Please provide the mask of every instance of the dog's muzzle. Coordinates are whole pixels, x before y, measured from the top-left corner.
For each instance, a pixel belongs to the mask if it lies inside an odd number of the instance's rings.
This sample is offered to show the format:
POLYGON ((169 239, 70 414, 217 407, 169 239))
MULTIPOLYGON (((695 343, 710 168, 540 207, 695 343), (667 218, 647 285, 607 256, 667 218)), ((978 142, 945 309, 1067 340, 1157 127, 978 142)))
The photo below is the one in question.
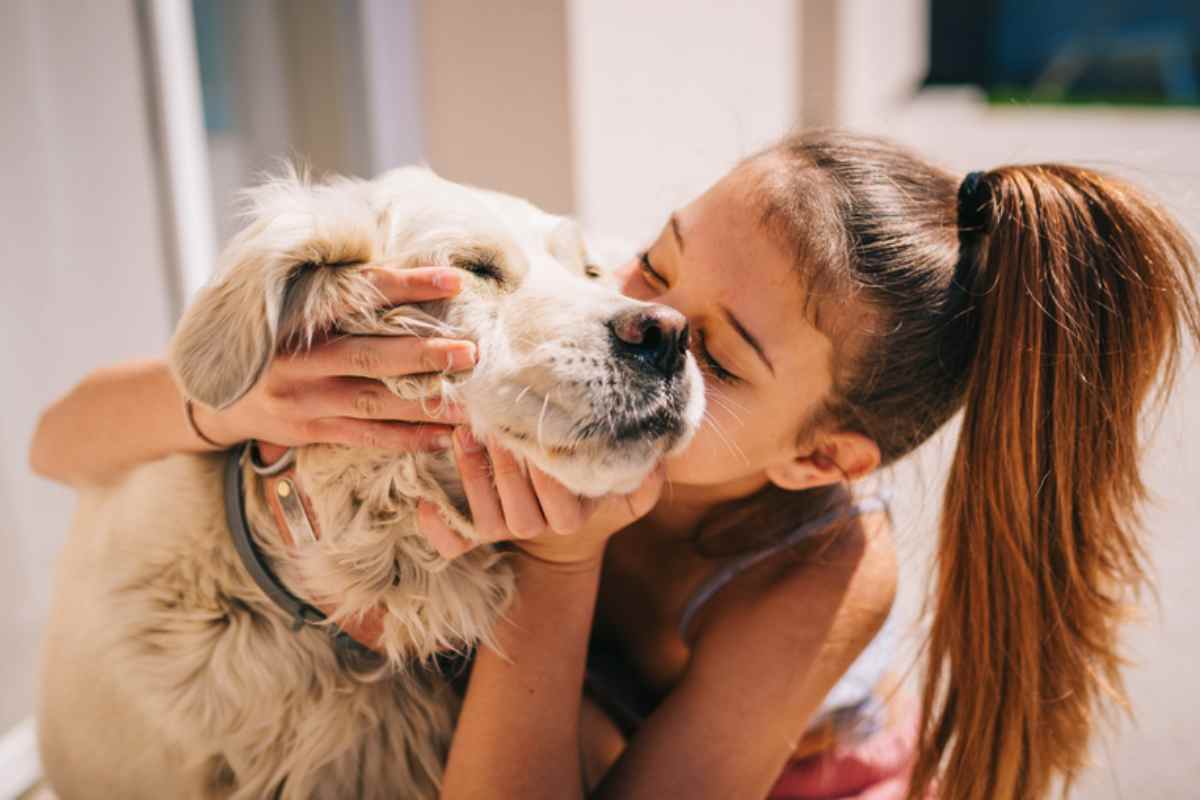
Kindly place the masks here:
POLYGON ((682 369, 689 347, 689 328, 687 320, 682 314, 666 306, 655 305, 647 308, 635 308, 617 315, 609 324, 614 352, 617 357, 639 369, 667 379, 673 378, 682 369))
POLYGON ((622 448, 634 443, 664 442, 668 450, 688 429, 686 414, 692 394, 698 390, 687 370, 690 337, 688 321, 680 312, 663 305, 639 304, 618 314, 607 323, 609 334, 609 353, 603 378, 590 398, 591 412, 589 419, 578 425, 573 433, 577 441, 594 440, 622 448))

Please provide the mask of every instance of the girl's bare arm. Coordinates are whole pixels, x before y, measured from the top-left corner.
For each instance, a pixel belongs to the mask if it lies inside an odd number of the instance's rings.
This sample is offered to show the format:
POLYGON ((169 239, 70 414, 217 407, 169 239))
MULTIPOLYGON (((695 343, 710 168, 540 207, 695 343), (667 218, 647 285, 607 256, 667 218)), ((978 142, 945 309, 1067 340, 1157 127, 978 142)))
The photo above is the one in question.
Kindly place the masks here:
MULTIPOLYGON (((605 540, 650 509, 661 491, 661 478, 654 476, 624 504, 609 498, 591 509, 572 508, 579 500, 532 467, 526 477, 512 455, 498 447, 464 447, 468 438, 459 433, 455 454, 475 519, 494 519, 500 538, 521 539, 517 559, 520 593, 514 607, 496 630, 497 648, 479 647, 444 776, 443 797, 650 798, 669 797, 709 798, 766 796, 787 763, 821 701, 877 631, 889 611, 895 588, 895 558, 884 517, 859 520, 812 559, 768 568, 725 589, 698 623, 689 665, 678 685, 615 759, 594 791, 586 787, 580 744, 584 666, 605 540), (591 517, 568 535, 558 520, 591 517)), ((450 558, 461 551, 435 514, 425 512, 420 522, 423 533, 450 558)))
POLYGON ((132 466, 177 452, 197 452, 213 449, 192 432, 184 416, 184 402, 163 360, 148 360, 120 364, 95 370, 41 414, 31 445, 29 462, 34 471, 45 477, 75 486, 102 484, 115 478, 132 466))
POLYGON ((519 555, 515 558, 520 588, 514 607, 496 627, 497 650, 484 645, 478 651, 448 761, 441 794, 445 799, 503 797, 556 800, 584 797, 585 787, 579 749, 580 709, 588 636, 592 620, 601 564, 599 556, 591 561, 560 566, 519 555))

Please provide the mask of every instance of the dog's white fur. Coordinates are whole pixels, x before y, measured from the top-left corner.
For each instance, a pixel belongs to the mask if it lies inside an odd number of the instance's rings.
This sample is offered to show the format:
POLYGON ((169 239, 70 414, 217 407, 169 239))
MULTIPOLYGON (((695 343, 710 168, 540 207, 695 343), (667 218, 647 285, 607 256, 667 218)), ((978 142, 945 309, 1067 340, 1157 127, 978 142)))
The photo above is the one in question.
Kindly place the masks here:
MULTIPOLYGON (((325 629, 296 629, 248 578, 232 546, 223 513, 220 456, 179 456, 140 467, 109 488, 86 490, 58 570, 55 605, 45 644, 40 711, 41 747, 48 777, 64 798, 183 798, 434 797, 458 702, 433 656, 484 642, 515 590, 504 556, 487 546, 447 563, 415 531, 415 503, 430 499, 463 536, 474 537, 457 472, 447 454, 403 454, 367 447, 308 446, 298 452, 298 479, 312 499, 323 539, 290 552, 282 547, 253 472, 243 468, 249 528, 280 579, 300 596, 336 602, 335 622, 386 605, 381 658, 333 646, 325 629)), ((641 304, 584 275, 595 267, 574 224, 510 197, 449 183, 420 168, 405 168, 369 182, 338 179, 316 186, 293 174, 252 191, 249 226, 227 248, 218 278, 187 311, 172 343, 170 361, 186 394, 211 406, 226 407, 251 389, 279 347, 302 347, 331 327, 348 333, 439 335, 473 339, 480 352, 473 372, 383 379, 390 390, 407 398, 445 398, 466 404, 477 436, 491 435, 583 495, 631 490, 661 456, 684 446, 703 414, 702 383, 692 355, 676 378, 655 383, 612 358, 610 319, 641 304), (476 272, 456 299, 385 309, 362 267, 383 261, 402 267, 448 263, 476 272), (644 436, 629 436, 641 420, 651 421, 644 436)))

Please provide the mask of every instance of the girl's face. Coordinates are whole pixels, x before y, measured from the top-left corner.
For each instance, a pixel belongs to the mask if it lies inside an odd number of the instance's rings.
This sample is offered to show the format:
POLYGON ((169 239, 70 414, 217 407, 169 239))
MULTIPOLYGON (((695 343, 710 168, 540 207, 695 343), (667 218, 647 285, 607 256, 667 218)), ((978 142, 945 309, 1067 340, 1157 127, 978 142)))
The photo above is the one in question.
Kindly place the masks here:
POLYGON ((798 441, 802 425, 815 411, 832 386, 832 342, 805 317, 803 288, 791 256, 760 228, 747 169, 732 172, 692 203, 674 213, 650 248, 618 273, 625 295, 669 305, 690 319, 692 349, 706 376, 707 418, 687 450, 668 461, 668 477, 676 486, 761 485, 776 479, 781 468, 794 478, 797 461, 812 455, 813 443, 798 441))

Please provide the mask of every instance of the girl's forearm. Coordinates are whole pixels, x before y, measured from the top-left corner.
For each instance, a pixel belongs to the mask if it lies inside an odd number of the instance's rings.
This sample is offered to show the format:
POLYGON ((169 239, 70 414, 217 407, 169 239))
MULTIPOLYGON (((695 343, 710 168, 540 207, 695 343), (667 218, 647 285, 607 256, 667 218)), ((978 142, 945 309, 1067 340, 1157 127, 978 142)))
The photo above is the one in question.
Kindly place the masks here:
POLYGON ((184 401, 163 360, 149 360, 122 364, 98 370, 90 374, 42 414, 31 444, 30 463, 34 471, 48 478, 75 486, 104 484, 131 467, 178 452, 199 452, 214 449, 197 437, 188 424, 184 412, 184 401))
POLYGON ((579 745, 580 714, 587 646, 600 572, 600 558, 582 564, 564 565, 549 564, 519 553, 516 557, 519 594, 508 616, 497 625, 496 640, 500 651, 482 646, 477 655, 450 752, 441 797, 451 799, 506 797, 563 799, 584 797, 579 745))

